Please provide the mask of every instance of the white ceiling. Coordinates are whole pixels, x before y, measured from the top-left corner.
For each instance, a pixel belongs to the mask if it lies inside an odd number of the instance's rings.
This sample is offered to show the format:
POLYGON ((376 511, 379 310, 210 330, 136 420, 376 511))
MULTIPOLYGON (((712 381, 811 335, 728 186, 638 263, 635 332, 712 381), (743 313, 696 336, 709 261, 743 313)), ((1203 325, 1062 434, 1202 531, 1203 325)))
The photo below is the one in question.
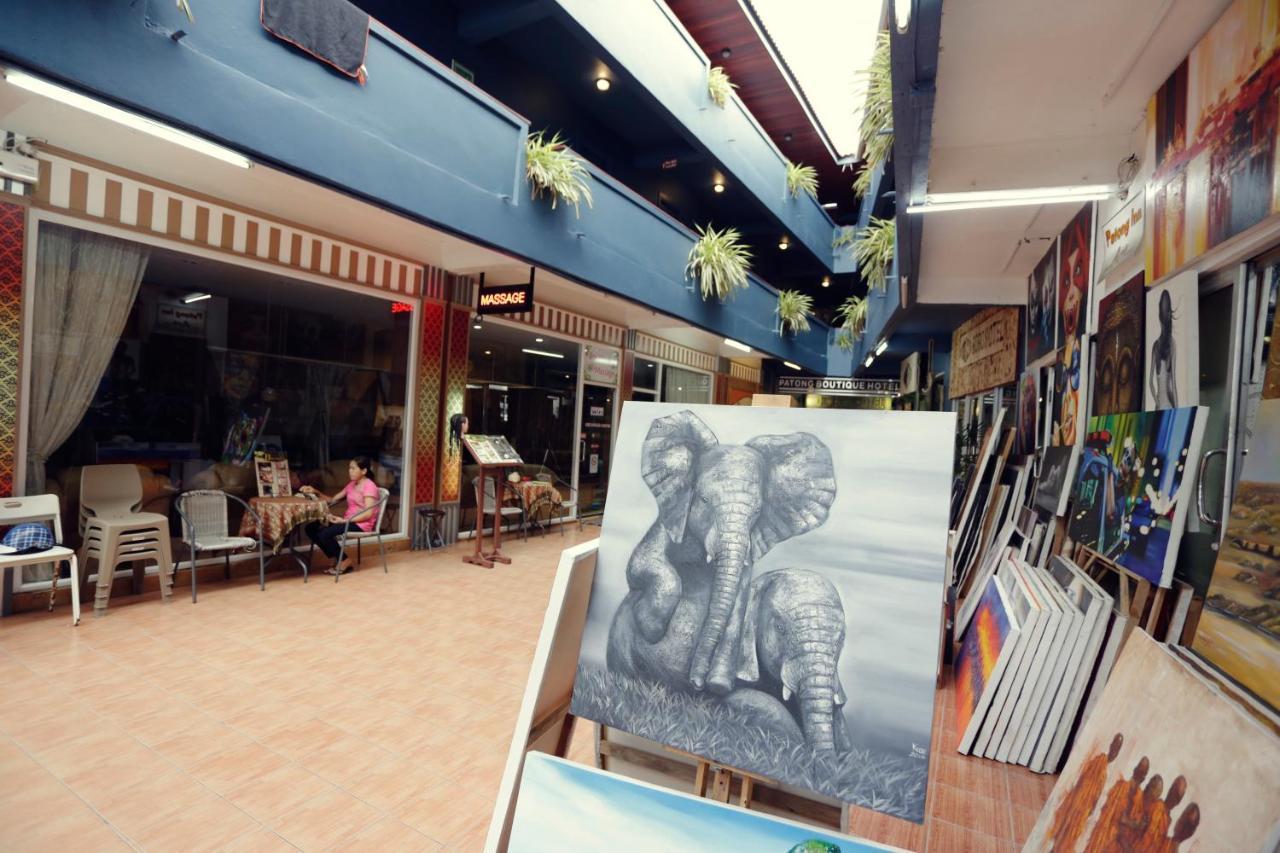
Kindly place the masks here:
MULTIPOLYGON (((71 152, 289 221, 460 274, 486 273, 489 283, 527 281, 529 267, 519 260, 279 170, 257 163, 247 170, 0 82, 0 129, 21 134, 71 152)), ((742 357, 742 352, 724 346, 720 338, 626 300, 576 284, 545 270, 538 271, 534 293, 539 301, 645 331, 674 342, 727 357, 742 357)))
MULTIPOLYGON (((1130 152, 1141 155, 1140 136, 1148 100, 1231 0, 1017 0, 969 0, 944 4, 929 174, 930 193, 1116 182, 1116 167, 1130 152)), ((926 214, 919 284, 921 302, 1014 304, 1025 301, 1025 280, 1053 237, 1067 224, 1079 204, 926 214)))

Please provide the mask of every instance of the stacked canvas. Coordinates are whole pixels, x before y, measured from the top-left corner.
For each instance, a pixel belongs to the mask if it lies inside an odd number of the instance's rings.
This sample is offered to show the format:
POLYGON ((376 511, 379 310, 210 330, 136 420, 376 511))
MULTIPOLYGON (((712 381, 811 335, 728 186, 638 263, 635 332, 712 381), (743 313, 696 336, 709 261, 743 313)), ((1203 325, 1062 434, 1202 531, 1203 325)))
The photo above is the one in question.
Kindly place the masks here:
POLYGON ((964 633, 956 659, 958 751, 1026 766, 1038 772, 1055 771, 1071 737, 1091 699, 1106 681, 1114 655, 1125 632, 1126 619, 1114 617, 1112 598, 1069 560, 1055 556, 1048 571, 1028 564, 1007 547, 1000 565, 984 579, 984 591, 975 605, 960 610, 964 633))

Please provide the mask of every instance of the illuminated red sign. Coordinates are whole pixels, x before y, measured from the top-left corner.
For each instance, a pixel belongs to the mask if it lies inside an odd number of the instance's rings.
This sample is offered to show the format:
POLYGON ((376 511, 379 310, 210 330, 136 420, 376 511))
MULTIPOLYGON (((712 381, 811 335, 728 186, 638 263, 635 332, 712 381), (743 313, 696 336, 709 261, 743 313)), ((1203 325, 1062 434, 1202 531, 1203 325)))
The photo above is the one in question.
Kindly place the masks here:
POLYGON ((408 303, 398 302, 393 302, 391 305, 391 313, 393 314, 411 313, 413 309, 412 305, 408 303))

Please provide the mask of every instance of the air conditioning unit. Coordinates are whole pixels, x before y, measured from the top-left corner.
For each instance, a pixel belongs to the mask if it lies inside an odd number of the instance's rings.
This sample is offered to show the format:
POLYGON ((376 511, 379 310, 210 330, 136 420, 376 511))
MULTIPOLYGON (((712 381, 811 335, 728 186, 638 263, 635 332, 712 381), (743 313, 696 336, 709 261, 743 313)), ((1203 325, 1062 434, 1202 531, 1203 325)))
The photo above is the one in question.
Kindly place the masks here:
POLYGON ((24 156, 14 151, 6 150, 0 150, 0 177, 35 185, 38 180, 39 171, 38 162, 35 158, 24 156))

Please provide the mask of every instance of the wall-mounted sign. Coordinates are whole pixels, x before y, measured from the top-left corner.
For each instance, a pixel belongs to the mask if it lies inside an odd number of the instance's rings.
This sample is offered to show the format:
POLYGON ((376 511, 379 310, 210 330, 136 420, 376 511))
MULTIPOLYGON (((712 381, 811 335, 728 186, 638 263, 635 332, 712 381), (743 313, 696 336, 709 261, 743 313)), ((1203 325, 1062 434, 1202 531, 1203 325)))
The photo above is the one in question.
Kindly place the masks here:
POLYGON ((533 282, 526 283, 488 286, 482 285, 479 289, 477 312, 482 315, 491 314, 524 313, 530 312, 533 307, 533 282))
POLYGON ((1101 278, 1118 265, 1132 256, 1142 247, 1145 221, 1144 214, 1145 194, 1140 188, 1132 193, 1128 202, 1114 215, 1102 224, 1097 242, 1098 250, 1098 264, 1097 277, 1101 278))
POLYGON ((817 394, 829 396, 896 396, 899 392, 899 381, 895 379, 869 379, 846 377, 808 377, 780 376, 777 380, 777 394, 817 394))
POLYGON ((957 328, 952 337, 951 384, 950 397, 956 399, 1011 383, 1017 379, 1020 317, 1020 309, 1016 307, 985 309, 957 328))
POLYGON ((155 330, 178 335, 202 337, 205 331, 206 309, 205 304, 158 303, 155 330))
POLYGON ((617 384, 619 375, 620 354, 618 350, 591 344, 587 344, 584 348, 584 381, 599 384, 613 386, 617 384))

